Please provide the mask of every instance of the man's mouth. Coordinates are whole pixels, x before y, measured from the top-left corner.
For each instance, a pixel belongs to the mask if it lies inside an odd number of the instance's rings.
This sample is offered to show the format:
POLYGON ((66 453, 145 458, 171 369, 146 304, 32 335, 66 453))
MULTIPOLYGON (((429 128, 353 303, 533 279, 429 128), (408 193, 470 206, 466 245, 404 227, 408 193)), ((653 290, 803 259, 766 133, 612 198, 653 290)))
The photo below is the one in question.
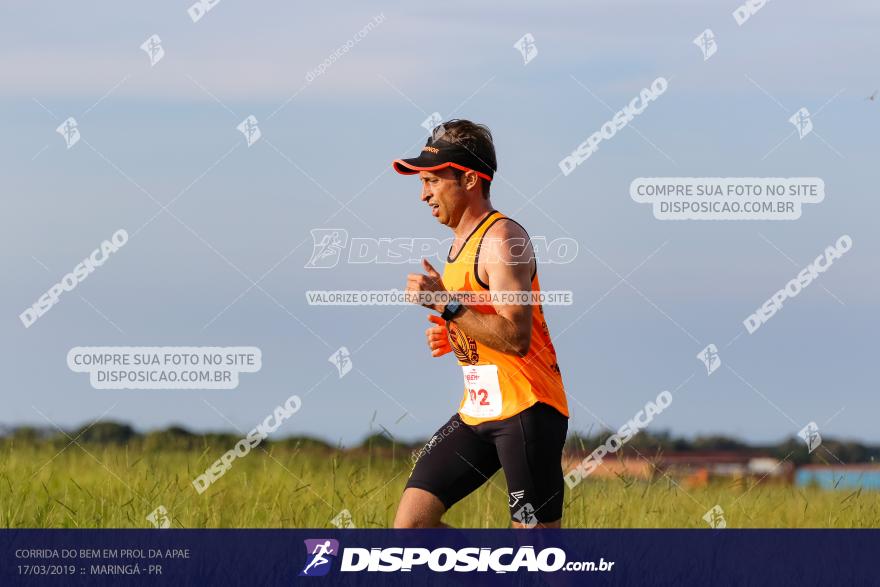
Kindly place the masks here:
POLYGON ((437 204, 428 204, 431 208, 432 215, 435 217, 439 217, 439 205, 437 204))

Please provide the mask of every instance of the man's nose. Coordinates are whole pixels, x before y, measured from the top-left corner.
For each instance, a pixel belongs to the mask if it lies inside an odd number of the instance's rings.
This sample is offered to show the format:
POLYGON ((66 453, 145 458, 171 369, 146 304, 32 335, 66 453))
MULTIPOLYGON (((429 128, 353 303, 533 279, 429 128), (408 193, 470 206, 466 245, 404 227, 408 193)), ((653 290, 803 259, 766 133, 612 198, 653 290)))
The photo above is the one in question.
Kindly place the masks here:
POLYGON ((430 196, 431 194, 430 190, 429 190, 427 185, 424 185, 421 194, 421 201, 426 202, 430 196))

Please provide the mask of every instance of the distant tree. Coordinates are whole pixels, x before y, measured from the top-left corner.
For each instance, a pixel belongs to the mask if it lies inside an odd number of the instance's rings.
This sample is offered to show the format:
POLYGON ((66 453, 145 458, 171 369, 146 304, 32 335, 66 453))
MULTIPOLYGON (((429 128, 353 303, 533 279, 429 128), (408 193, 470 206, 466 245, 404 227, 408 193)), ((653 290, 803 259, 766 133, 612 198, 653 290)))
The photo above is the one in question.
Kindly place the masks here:
MULTIPOLYGON (((682 437, 673 437, 669 431, 651 431, 646 429, 632 436, 616 454, 620 456, 652 458, 670 452, 715 451, 737 451, 767 454, 798 466, 810 463, 834 465, 844 463, 880 463, 880 446, 825 437, 819 446, 810 454, 804 441, 799 436, 791 436, 776 444, 748 444, 736 439, 720 435, 698 436, 692 440, 682 437)), ((240 441, 243 435, 239 433, 194 433, 179 425, 172 425, 166 429, 140 434, 127 424, 108 421, 85 426, 69 432, 70 436, 83 443, 100 443, 117 444, 140 443, 145 450, 227 450, 240 441)), ((67 435, 49 427, 20 426, 4 429, 0 444, 7 444, 63 446, 71 442, 67 435)), ((567 438, 565 451, 591 452, 608 441, 615 431, 591 427, 587 432, 574 432, 567 438)), ((263 440, 264 444, 296 450, 304 449, 345 450, 341 445, 335 447, 318 438, 303 436, 263 440)), ((368 435, 359 445, 360 448, 391 448, 417 450, 423 447, 427 440, 406 442, 394 439, 385 430, 368 435)))
POLYGON ((40 442, 53 435, 51 432, 45 429, 29 426, 21 426, 13 430, 8 436, 12 441, 24 444, 40 442))
POLYGON ((143 441, 145 450, 187 450, 197 448, 201 442, 201 437, 180 426, 172 426, 164 430, 150 432, 145 435, 143 441))
POLYGON ((384 433, 376 433, 368 436, 363 440, 360 446, 364 448, 378 448, 391 447, 395 444, 394 440, 384 433))
POLYGON ((692 443, 692 450, 719 451, 737 451, 750 450, 752 447, 738 440, 723 436, 711 436, 697 436, 692 443))
POLYGON ((71 434, 75 438, 79 438, 78 442, 91 443, 99 443, 122 444, 126 443, 137 434, 132 427, 125 424, 108 421, 106 422, 99 422, 92 425, 82 427, 71 434))
POLYGON ((332 450, 333 446, 326 442, 317 438, 305 436, 292 436, 281 439, 277 441, 273 441, 273 445, 294 449, 321 449, 332 450))

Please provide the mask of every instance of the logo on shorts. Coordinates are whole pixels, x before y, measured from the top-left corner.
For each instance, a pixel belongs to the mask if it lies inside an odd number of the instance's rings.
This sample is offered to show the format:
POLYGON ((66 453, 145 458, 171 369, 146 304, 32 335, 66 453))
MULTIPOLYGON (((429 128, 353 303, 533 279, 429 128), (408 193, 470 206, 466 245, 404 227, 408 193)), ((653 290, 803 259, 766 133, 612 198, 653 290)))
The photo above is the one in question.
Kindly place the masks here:
POLYGON ((336 558, 339 552, 339 544, 337 540, 333 539, 304 539, 307 555, 306 565, 298 576, 323 576, 327 574, 331 567, 332 558, 336 558))
POLYGON ((479 356, 476 341, 466 334, 451 321, 447 321, 446 324, 451 346, 459 362, 475 365, 479 363, 479 356))
POLYGON ((509 508, 515 507, 518 502, 524 497, 524 490, 519 490, 521 491, 516 491, 510 492, 509 508))

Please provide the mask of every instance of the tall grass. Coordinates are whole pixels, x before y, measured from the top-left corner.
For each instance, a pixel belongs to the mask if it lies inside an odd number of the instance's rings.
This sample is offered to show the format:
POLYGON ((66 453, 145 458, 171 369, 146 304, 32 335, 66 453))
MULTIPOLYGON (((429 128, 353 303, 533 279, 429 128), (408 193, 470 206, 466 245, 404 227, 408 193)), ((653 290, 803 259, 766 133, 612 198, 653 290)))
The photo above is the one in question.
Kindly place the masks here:
MULTIPOLYGON (((260 448, 233 462, 232 468, 200 496, 190 483, 229 447, 207 447, 203 450, 152 450, 102 444, 48 446, 7 442, 0 444, 0 527, 122 528, 151 527, 145 517, 159 505, 166 507, 175 528, 227 527, 332 527, 331 521, 342 509, 350 510, 357 528, 389 527, 412 464, 407 453, 382 450, 354 451, 281 447, 260 448)), ((880 492, 834 491, 786 486, 717 483, 699 489, 685 489, 662 477, 649 483, 623 478, 610 481, 585 481, 573 490, 565 489, 564 527, 588 528, 708 528, 702 517, 716 503, 723 508, 728 527, 880 527, 880 492)), ((499 472, 489 482, 450 510, 444 520, 455 527, 500 528, 508 526, 507 491, 503 474, 499 472)))

